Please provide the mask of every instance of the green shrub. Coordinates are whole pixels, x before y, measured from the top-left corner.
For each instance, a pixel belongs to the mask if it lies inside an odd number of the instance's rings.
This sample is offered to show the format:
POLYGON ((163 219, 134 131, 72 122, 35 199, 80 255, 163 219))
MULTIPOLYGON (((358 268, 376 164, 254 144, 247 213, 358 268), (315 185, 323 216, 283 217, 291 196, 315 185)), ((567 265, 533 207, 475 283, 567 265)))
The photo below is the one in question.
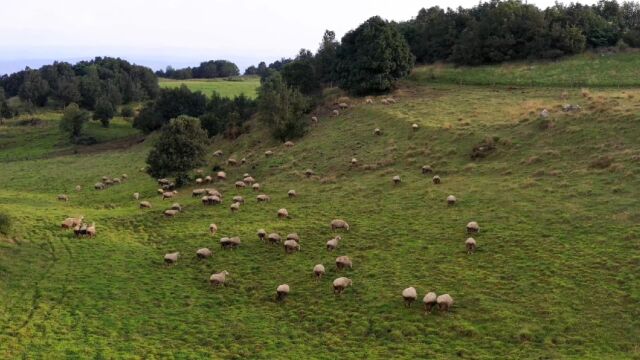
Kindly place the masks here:
POLYGON ((12 221, 8 214, 3 213, 0 213, 0 234, 8 235, 12 227, 12 221))

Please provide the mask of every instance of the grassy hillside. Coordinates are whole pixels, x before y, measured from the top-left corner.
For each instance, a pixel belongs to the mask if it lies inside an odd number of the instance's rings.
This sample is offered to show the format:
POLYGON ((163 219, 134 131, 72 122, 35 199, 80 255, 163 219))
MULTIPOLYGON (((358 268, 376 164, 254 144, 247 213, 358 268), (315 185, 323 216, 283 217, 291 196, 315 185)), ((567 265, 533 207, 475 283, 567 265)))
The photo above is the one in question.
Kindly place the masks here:
POLYGON ((626 87, 640 86, 640 57, 636 51, 613 54, 604 54, 584 53, 570 58, 557 61, 531 63, 527 62, 471 67, 460 67, 439 64, 420 67, 415 70, 412 77, 417 80, 425 82, 470 85, 502 85, 554 87, 579 87, 583 86, 626 87))
POLYGON ((214 91, 218 92, 221 96, 230 97, 239 95, 243 93, 253 99, 256 95, 256 91, 260 81, 259 77, 254 76, 235 77, 233 81, 222 79, 201 79, 179 80, 167 79, 163 78, 159 80, 160 87, 177 87, 184 84, 192 91, 200 91, 209 96, 214 91))
MULTIPOLYGON (((320 122, 290 150, 271 140, 259 126, 233 143, 217 139, 211 149, 248 162, 239 167, 226 167, 224 160, 211 157, 208 169, 218 165, 227 171, 230 180, 212 185, 225 194, 223 205, 204 208, 186 187, 176 197, 185 210, 172 220, 160 216, 173 201, 158 198, 155 181, 139 171, 153 138, 127 148, 69 155, 0 158, 0 210, 15 218, 15 235, 0 241, 0 351, 3 357, 50 358, 336 358, 503 358, 640 358, 640 277, 640 225, 640 89, 567 89, 569 98, 560 100, 564 88, 517 88, 436 85, 413 79, 396 92, 397 105, 364 105, 362 99, 352 99, 353 107, 334 119, 320 114, 320 122), (407 310, 399 293, 408 286, 416 286, 420 300, 427 291, 451 294, 455 301, 452 313, 424 315, 419 303, 407 310), (302 252, 286 256, 281 248, 260 243, 256 229, 301 235, 302 252), (82 215, 98 226, 96 239, 78 239, 58 227, 64 217, 82 215), (252 190, 236 190, 232 183, 246 172, 254 176, 273 200, 259 205, 252 190), (327 252, 323 244, 334 235, 328 223, 339 216, 352 224, 336 252, 327 252), (466 223, 479 221, 478 252, 469 256, 464 249, 466 223), (90 187, 104 175, 113 177, 128 173, 128 182, 99 192, 90 187), (338 298, 332 294, 331 281, 343 274, 353 279, 355 285, 338 298), (226 288, 211 289, 206 282, 211 273, 224 270, 231 272, 226 288), (480 160, 470 160, 471 148, 480 143, 493 143, 497 149, 480 160), (225 251, 217 246, 220 236, 241 236, 241 248, 225 251), (354 269, 338 273, 333 262, 339 254, 352 257, 354 269), (291 294, 283 305, 273 301, 277 284, 289 283, 291 294), (230 199, 240 193, 248 201, 236 215, 229 212, 230 199), (161 257, 172 250, 183 253, 176 266, 165 267, 161 257), (443 180, 438 186, 419 172, 428 163, 443 180), (310 270, 319 262, 327 266, 327 277, 316 283, 310 270), (153 210, 140 210, 131 195, 134 191, 153 204, 153 210), (215 251, 212 259, 197 261, 194 252, 205 245, 215 251), (581 112, 561 112, 563 103, 580 104, 581 112), (280 207, 288 208, 292 219, 278 220, 275 214, 280 207), (55 200, 56 193, 69 193, 71 200, 66 204, 55 200), (211 221, 220 227, 215 238, 206 233, 211 221), (449 208, 445 200, 450 193, 458 197, 458 204, 449 208), (547 121, 538 118, 543 107, 552 113, 547 121), (394 174, 403 177, 401 186, 391 185, 394 174), (296 189, 300 197, 288 200, 287 190, 296 189), (310 167, 317 175, 307 179, 302 173, 310 167), (262 155, 269 148, 276 153, 269 159, 262 155), (359 166, 350 166, 351 157, 359 158, 359 166), (372 135, 375 127, 382 128, 382 136, 372 135), (420 125, 419 131, 411 131, 412 122, 420 125), (76 184, 84 186, 80 193, 73 190, 76 184)), ((48 149, 57 148, 54 131, 27 142, 19 134, 2 149, 16 155, 39 144, 48 149)))

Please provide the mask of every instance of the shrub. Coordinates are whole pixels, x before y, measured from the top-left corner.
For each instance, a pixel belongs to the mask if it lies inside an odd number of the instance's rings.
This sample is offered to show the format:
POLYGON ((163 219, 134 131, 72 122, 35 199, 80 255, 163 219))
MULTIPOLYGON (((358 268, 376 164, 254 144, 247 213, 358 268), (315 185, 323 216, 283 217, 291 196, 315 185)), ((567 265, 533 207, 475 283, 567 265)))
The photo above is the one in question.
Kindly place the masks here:
POLYGON ((123 106, 120 112, 120 115, 125 118, 129 118, 133 117, 135 113, 133 107, 129 105, 125 105, 127 106, 123 106))
POLYGON ((62 118, 59 125, 61 130, 68 133, 72 141, 75 141, 81 134, 84 127, 84 124, 88 121, 90 116, 88 112, 80 109, 78 105, 74 103, 72 103, 65 108, 62 118))
POLYGON ((7 235, 8 235, 12 227, 12 220, 9 215, 4 213, 0 213, 0 234, 7 235))

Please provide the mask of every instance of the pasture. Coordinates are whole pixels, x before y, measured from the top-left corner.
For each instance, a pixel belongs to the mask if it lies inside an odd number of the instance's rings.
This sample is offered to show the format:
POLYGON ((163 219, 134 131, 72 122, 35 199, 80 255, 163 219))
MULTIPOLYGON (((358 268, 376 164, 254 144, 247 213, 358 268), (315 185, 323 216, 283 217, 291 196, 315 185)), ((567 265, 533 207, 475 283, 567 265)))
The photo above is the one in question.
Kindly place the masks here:
POLYGON ((240 77, 235 77, 231 80, 223 79, 199 79, 177 80, 162 78, 159 81, 160 87, 178 87, 183 84, 193 91, 200 91, 209 97, 214 90, 224 97, 233 97, 244 93, 247 96, 251 98, 255 98, 257 94, 256 91, 261 82, 258 76, 242 76, 240 77))

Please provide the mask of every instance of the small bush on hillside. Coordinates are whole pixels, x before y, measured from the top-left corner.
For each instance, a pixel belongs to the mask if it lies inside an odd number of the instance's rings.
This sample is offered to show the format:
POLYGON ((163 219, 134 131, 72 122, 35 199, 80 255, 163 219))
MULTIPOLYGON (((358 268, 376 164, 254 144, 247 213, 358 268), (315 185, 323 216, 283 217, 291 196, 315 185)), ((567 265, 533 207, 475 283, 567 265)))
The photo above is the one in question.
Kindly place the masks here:
POLYGON ((61 120, 59 125, 61 130, 67 133, 72 141, 75 142, 75 140, 81 136, 85 123, 89 120, 90 116, 88 112, 79 108, 77 104, 73 103, 65 108, 64 113, 61 120))
POLYGON ((120 115, 125 118, 130 118, 134 116, 135 114, 133 107, 129 105, 125 105, 127 106, 123 106, 120 112, 120 115))
POLYGON ((103 127, 109 127, 110 121, 114 117, 115 113, 115 109, 113 105, 110 100, 106 97, 101 97, 96 103, 94 112, 93 117, 94 120, 99 120, 103 127))
POLYGON ((7 235, 8 235, 12 227, 12 220, 9 216, 9 215, 4 213, 0 213, 0 234, 7 235))
POLYGON ((304 135, 308 126, 308 123, 304 115, 308 110, 309 102, 297 89, 293 89, 285 85, 280 74, 276 72, 273 72, 262 80, 259 92, 258 105, 259 118, 270 130, 273 137, 282 141, 298 138, 304 135))

